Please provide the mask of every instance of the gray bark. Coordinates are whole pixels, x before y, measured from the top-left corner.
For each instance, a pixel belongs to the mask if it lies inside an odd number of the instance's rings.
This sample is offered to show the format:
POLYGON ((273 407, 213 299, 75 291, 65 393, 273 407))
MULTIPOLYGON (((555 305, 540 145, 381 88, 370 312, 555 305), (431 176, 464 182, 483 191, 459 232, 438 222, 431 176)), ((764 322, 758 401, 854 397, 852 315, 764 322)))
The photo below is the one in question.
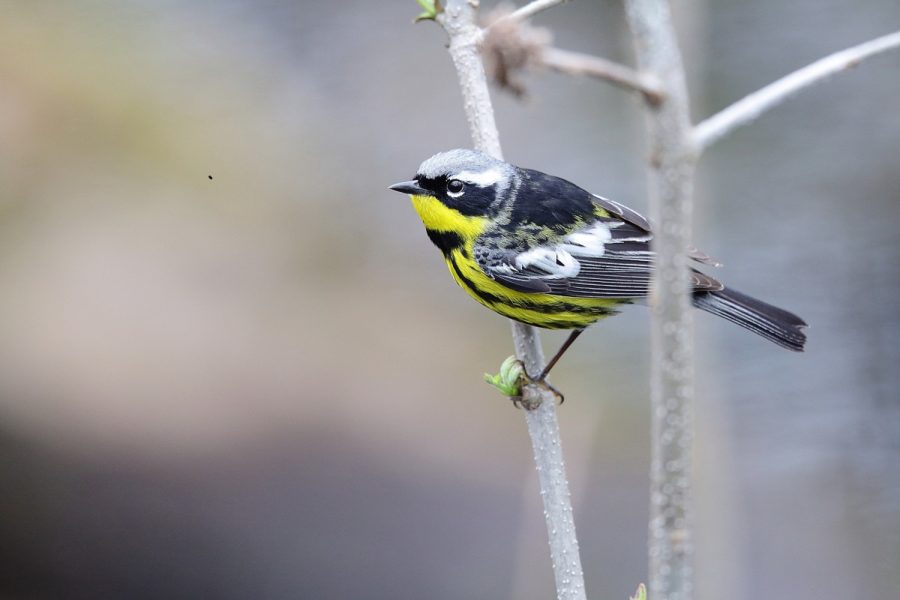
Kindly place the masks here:
POLYGON ((693 180, 696 159, 692 143, 685 78, 668 3, 664 0, 626 0, 627 16, 633 35, 640 69, 654 76, 660 82, 663 98, 658 104, 644 102, 650 149, 650 214, 657 227, 654 237, 656 256, 654 283, 650 301, 652 316, 651 334, 652 342, 651 392, 652 420, 651 479, 651 512, 649 524, 649 596, 655 600, 688 600, 692 597, 691 465, 693 382, 693 354, 690 288, 686 249, 690 247, 693 180))
MULTIPOLYGON (((563 600, 586 600, 584 581, 563 457, 554 396, 542 387, 528 385, 523 390, 523 405, 537 407, 524 412, 533 449, 548 533, 549 543, 558 599, 563 600)), ((437 19, 450 36, 449 51, 458 75, 466 115, 475 147, 498 158, 503 158, 483 65, 477 46, 481 33, 476 23, 476 3, 469 0, 448 0, 444 11, 437 19)), ((522 360, 528 373, 535 375, 543 370, 544 360, 538 333, 535 328, 512 321, 513 340, 517 357, 522 360)))

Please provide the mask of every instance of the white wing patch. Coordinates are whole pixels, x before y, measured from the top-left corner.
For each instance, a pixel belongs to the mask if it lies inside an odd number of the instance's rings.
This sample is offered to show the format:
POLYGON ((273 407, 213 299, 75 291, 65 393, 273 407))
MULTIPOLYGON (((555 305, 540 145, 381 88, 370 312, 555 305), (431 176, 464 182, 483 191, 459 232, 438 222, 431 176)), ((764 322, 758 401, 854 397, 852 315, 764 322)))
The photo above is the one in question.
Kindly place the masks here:
MULTIPOLYGON (((578 260, 598 259, 604 256, 608 249, 621 259, 625 255, 634 257, 634 260, 643 260, 652 254, 649 249, 620 249, 617 245, 626 242, 648 242, 652 237, 651 233, 636 230, 633 226, 619 221, 597 221, 587 228, 569 234, 558 244, 539 246, 517 255, 512 264, 504 265, 502 272, 510 274, 517 269, 524 270, 530 267, 542 271, 537 277, 548 279, 574 278, 579 275, 582 265, 578 260), (612 230, 629 225, 616 236, 612 230)), ((635 264, 625 263, 619 267, 626 270, 635 270, 635 264)), ((606 268, 613 269, 616 263, 613 259, 606 268)))
POLYGON ((580 269, 580 263, 568 252, 560 246, 540 246, 515 256, 515 266, 519 269, 524 269, 528 267, 535 267, 546 272, 548 278, 568 278, 577 276, 580 269))
POLYGON ((555 279, 576 277, 580 271, 581 266, 576 257, 600 257, 604 255, 606 245, 612 238, 610 227, 616 227, 620 223, 609 223, 597 222, 590 228, 572 233, 565 237, 562 243, 551 246, 540 246, 517 255, 515 259, 515 266, 519 269, 530 267, 537 268, 547 273, 546 278, 555 279))
POLYGON ((518 268, 510 264, 500 264, 498 265, 494 265, 489 268, 491 272, 503 274, 513 274, 518 272, 518 268))
POLYGON ((564 243, 560 244, 558 248, 577 256, 599 257, 604 255, 606 245, 613 237, 609 226, 618 226, 618 223, 610 223, 598 222, 588 229, 574 232, 566 236, 564 243))
POLYGON ((504 173, 498 168, 492 168, 479 172, 471 171, 463 171, 452 177, 458 179, 464 182, 474 184, 480 187, 486 187, 494 184, 504 179, 504 173))

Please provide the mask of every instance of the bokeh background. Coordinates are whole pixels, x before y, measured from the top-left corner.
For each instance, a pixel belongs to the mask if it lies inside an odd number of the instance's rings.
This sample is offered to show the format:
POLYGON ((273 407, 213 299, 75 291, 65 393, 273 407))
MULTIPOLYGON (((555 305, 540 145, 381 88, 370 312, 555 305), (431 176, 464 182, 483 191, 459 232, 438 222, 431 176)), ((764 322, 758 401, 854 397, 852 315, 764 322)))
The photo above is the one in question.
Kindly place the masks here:
MULTIPOLYGON (((82 0, 75 2, 4 0, 0 13, 0 597, 29 598, 546 598, 554 596, 540 505, 523 418, 480 379, 510 353, 509 326, 457 290, 405 198, 387 190, 435 151, 469 145, 460 96, 441 30, 431 22, 412 26, 417 3, 277 0, 82 0)), ((900 54, 883 56, 806 93, 717 145, 702 161, 696 214, 696 243, 727 264, 718 274, 735 286, 799 313, 812 324, 808 353, 795 356, 708 315, 698 315, 697 598, 835 599, 893 597, 900 582, 900 138, 900 54)), ((636 308, 583 336, 554 374, 568 398, 560 413, 590 598, 625 598, 646 575, 648 420, 648 319, 636 308)), ((898 28, 900 5, 894 0, 723 1, 678 3, 696 119, 813 59, 898 28)), ((507 159, 560 175, 641 210, 646 209, 642 120, 637 99, 595 81, 534 73, 525 102, 494 94, 507 159)), ((540 16, 559 46, 633 62, 619 1, 572 2, 540 16)))

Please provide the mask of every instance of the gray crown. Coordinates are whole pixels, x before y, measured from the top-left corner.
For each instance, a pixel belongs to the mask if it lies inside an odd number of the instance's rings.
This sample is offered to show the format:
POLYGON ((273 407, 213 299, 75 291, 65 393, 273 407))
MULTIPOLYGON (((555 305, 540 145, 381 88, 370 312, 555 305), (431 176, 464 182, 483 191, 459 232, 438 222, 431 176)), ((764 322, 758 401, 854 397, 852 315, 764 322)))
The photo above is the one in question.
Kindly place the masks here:
POLYGON ((493 168, 499 168, 509 176, 513 174, 515 167, 479 151, 467 149, 455 149, 437 154, 426 160, 419 167, 417 174, 429 179, 456 174, 464 171, 481 172, 493 168))

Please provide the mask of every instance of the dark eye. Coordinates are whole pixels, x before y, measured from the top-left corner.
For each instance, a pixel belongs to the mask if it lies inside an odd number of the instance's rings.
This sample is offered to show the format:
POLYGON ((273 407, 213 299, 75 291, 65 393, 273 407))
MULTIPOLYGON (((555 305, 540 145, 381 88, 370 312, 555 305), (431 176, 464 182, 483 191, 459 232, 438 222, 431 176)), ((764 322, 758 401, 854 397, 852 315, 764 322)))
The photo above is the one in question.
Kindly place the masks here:
POLYGON ((464 184, 461 180, 452 179, 447 184, 447 189, 449 193, 454 194, 461 194, 464 188, 464 184))

